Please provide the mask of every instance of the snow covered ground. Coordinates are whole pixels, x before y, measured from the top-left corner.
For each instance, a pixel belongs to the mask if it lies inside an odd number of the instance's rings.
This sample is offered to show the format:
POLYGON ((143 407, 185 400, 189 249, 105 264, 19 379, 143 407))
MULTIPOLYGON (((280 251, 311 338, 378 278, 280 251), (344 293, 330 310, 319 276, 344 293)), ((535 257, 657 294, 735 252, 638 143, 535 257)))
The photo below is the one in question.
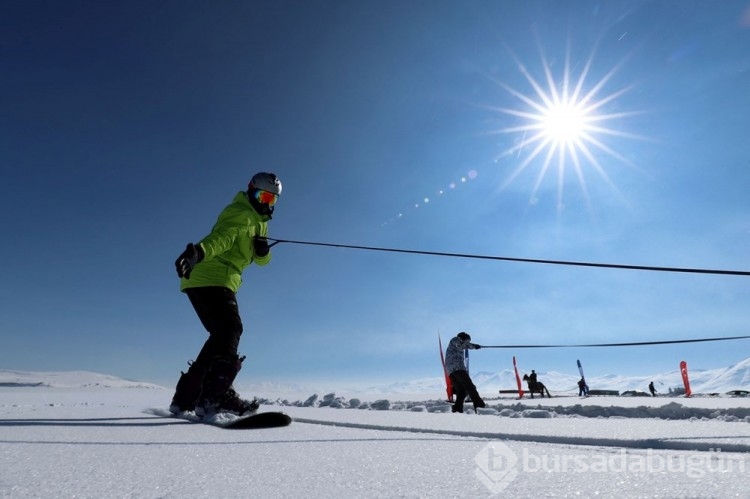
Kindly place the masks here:
POLYGON ((296 419, 289 428, 231 431, 148 414, 150 408, 165 408, 172 394, 171 389, 89 373, 31 373, 0 371, 0 497, 349 497, 489 497, 495 495, 521 497, 750 497, 750 398, 716 397, 673 398, 565 397, 517 401, 509 397, 490 401, 480 414, 450 414, 442 401, 386 399, 363 401, 329 395, 289 402, 284 407, 267 402, 261 410, 284 410, 296 419))

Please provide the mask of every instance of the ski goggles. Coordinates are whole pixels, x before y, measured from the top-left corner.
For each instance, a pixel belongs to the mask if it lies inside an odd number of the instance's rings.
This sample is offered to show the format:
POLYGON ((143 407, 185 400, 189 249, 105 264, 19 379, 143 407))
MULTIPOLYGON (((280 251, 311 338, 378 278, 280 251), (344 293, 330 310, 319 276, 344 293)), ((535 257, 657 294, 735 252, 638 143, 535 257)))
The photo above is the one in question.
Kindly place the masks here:
POLYGON ((273 206, 276 202, 278 198, 277 194, 268 191, 260 190, 255 190, 255 199, 260 203, 265 204, 269 206, 273 206))

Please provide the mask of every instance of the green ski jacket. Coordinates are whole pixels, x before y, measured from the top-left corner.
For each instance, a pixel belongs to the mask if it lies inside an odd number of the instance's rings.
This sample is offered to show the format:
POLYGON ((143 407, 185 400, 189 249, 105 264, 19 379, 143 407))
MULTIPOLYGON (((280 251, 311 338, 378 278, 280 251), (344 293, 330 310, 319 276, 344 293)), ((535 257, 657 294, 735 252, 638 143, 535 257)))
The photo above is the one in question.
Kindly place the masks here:
POLYGON ((240 191, 231 202, 220 214, 211 232, 198 243, 204 251, 204 259, 194 267, 190 275, 190 279, 181 278, 180 290, 183 291, 189 288, 216 286, 226 287, 236 293, 242 284, 242 272, 249 264, 265 265, 271 260, 271 252, 262 257, 255 256, 254 237, 259 236, 267 237, 268 232, 267 223, 271 216, 258 214, 249 203, 246 192, 240 191))

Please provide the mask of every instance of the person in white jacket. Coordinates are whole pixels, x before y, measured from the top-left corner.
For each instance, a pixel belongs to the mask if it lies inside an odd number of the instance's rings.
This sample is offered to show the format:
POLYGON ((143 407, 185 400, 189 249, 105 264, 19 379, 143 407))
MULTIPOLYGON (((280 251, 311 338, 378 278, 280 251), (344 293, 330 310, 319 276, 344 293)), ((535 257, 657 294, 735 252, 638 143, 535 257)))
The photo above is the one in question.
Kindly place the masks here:
POLYGON ((481 349, 480 345, 471 343, 471 338, 469 334, 465 332, 461 332, 450 341, 446 351, 446 369, 454 389, 456 400, 452 408, 452 412, 456 412, 463 413, 463 408, 464 400, 468 394, 471 399, 475 409, 485 407, 485 403, 477 391, 476 387, 472 381, 467 370, 464 358, 464 350, 471 349, 481 349))

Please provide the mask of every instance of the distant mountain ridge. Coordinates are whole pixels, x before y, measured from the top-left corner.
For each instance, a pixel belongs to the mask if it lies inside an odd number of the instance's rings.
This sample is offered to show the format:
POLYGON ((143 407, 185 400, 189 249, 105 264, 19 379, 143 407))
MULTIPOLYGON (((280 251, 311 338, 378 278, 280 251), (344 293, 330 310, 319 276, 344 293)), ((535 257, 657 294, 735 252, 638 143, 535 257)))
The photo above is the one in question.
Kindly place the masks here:
MULTIPOLYGON (((750 357, 728 367, 702 370, 689 370, 689 378, 693 393, 724 393, 731 390, 750 390, 750 357)), ((639 376, 624 376, 613 374, 586 378, 587 383, 591 389, 624 391, 633 390, 648 391, 648 385, 652 380, 659 394, 666 394, 671 389, 683 387, 682 379, 678 369, 663 373, 639 376)), ((386 393, 427 393, 432 392, 442 394, 445 390, 443 376, 396 383, 388 385, 370 387, 367 391, 386 393)), ((516 389, 516 379, 513 370, 507 369, 499 372, 471 372, 472 378, 481 394, 496 394, 498 390, 516 389)), ((553 393, 577 393, 579 376, 565 374, 554 371, 537 371, 538 379, 553 393)))
MULTIPOLYGON (((11 387, 98 388, 136 388, 165 389, 165 387, 150 383, 123 379, 115 376, 85 371, 40 372, 9 370, 0 370, 0 387, 11 387)), ((725 393, 732 390, 750 390, 750 357, 728 367, 702 370, 691 370, 689 374, 693 393, 725 393)), ((665 373, 639 376, 624 376, 613 374, 587 378, 590 389, 626 391, 631 390, 647 391, 648 385, 653 380, 659 394, 667 394, 669 390, 683 387, 680 372, 676 369, 665 373)), ((445 392, 444 378, 441 376, 380 385, 374 385, 364 388, 343 390, 347 392, 390 395, 409 394, 420 394, 440 398, 445 392)), ((516 389, 515 374, 511 369, 496 372, 472 372, 472 378, 483 396, 493 396, 500 390, 516 389)), ((538 378, 554 394, 577 394, 578 376, 551 371, 538 371, 538 378)), ((284 391, 300 393, 309 388, 273 383, 250 383, 246 387, 257 393, 284 391)), ((338 391, 341 387, 325 387, 338 391)))
POLYGON ((0 387, 34 387, 32 386, 63 388, 97 387, 106 388, 144 388, 163 389, 163 387, 151 383, 128 380, 110 375, 84 371, 38 372, 32 371, 0 370, 0 387))

